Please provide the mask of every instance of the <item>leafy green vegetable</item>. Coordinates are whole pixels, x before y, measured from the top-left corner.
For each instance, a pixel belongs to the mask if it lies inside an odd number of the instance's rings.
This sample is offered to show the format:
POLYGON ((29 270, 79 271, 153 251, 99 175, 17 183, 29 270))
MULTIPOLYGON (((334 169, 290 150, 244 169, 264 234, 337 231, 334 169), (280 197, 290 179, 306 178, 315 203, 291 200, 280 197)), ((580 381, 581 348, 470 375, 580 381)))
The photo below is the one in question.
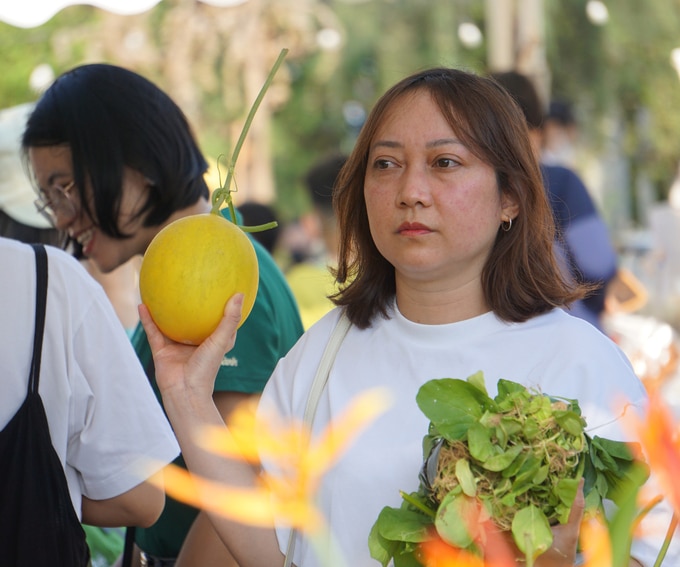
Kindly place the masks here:
POLYGON ((496 398, 489 397, 481 370, 466 380, 447 378, 430 380, 421 387, 416 397, 419 408, 431 422, 423 441, 424 460, 417 492, 403 495, 401 508, 384 507, 374 525, 369 540, 371 555, 385 567, 392 558, 396 567, 417 565, 418 544, 436 535, 453 546, 480 554, 481 523, 489 519, 501 530, 510 532, 529 565, 552 545, 551 524, 566 523, 582 477, 587 507, 601 508, 604 498, 626 505, 648 475, 647 467, 637 462, 627 444, 597 437, 590 438, 585 432, 586 423, 576 400, 556 398, 529 390, 520 383, 499 379, 496 398))

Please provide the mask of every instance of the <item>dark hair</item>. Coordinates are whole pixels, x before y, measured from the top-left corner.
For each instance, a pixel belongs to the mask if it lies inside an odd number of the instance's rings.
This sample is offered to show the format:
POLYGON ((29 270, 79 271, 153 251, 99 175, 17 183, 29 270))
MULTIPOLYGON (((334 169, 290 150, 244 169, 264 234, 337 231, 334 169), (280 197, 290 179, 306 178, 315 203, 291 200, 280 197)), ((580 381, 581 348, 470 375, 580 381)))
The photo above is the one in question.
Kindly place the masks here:
POLYGON ((333 297, 335 304, 346 307, 350 320, 360 328, 366 328, 377 315, 387 316, 396 291, 394 267, 380 254, 371 238, 363 189, 370 146, 385 117, 404 96, 415 91, 428 92, 460 139, 473 153, 495 170, 499 191, 508 195, 518 204, 519 212, 508 233, 500 229, 482 274, 482 284, 486 300, 498 317, 507 321, 520 322, 558 306, 565 306, 583 295, 583 290, 563 277, 553 250, 554 225, 550 207, 545 194, 539 167, 530 144, 526 123, 521 111, 504 89, 491 79, 455 69, 435 68, 409 76, 392 87, 379 99, 366 120, 354 148, 338 178, 334 198, 341 233, 339 260, 336 276, 343 289, 333 297))
POLYGON ((308 190, 314 206, 318 207, 322 212, 328 216, 333 216, 333 188, 340 172, 347 159, 346 155, 338 153, 334 153, 322 158, 313 164, 305 176, 305 184, 308 190))
POLYGON ((275 250, 280 234, 280 225, 275 210, 270 206, 263 203, 252 201, 247 201, 236 207, 241 214, 244 226, 255 226, 265 224, 271 222, 278 222, 276 227, 251 233, 251 236, 262 244, 271 255, 275 250))
POLYGON ((541 102, 537 91, 534 85, 527 76, 515 71, 509 71, 505 72, 496 72, 491 74, 492 78, 504 87, 519 105, 527 121, 529 128, 533 129, 537 129, 542 127, 545 116, 544 108, 541 102))
POLYGON ((143 224, 148 227, 162 224, 176 211, 191 205, 210 194, 203 177, 208 166, 194 138, 186 117, 172 99, 149 80, 127 69, 107 64, 91 64, 78 67, 61 75, 42 96, 28 119, 22 140, 24 154, 31 147, 68 145, 72 153, 74 181, 85 209, 104 233, 117 238, 127 237, 117 225, 122 196, 123 171, 126 166, 144 175, 150 187, 147 199, 139 212, 139 216, 146 215, 143 224), (86 194, 86 181, 92 185, 93 197, 86 194))
POLYGON ((62 232, 55 228, 40 228, 24 224, 14 218, 0 208, 0 236, 20 241, 26 243, 41 243, 59 247, 63 246, 66 237, 62 232))
POLYGON ((571 103, 559 99, 555 99, 550 102, 550 104, 545 118, 553 120, 564 126, 571 126, 577 124, 576 118, 573 111, 571 103))

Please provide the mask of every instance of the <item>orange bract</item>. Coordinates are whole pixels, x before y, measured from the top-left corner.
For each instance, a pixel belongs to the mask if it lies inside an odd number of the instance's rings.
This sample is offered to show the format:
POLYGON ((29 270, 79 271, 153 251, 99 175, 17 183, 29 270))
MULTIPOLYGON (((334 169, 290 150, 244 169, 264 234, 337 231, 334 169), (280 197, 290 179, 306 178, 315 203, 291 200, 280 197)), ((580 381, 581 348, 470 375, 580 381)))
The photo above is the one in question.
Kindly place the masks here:
POLYGON ((258 288, 259 276, 257 257, 253 246, 248 237, 239 227, 217 214, 202 214, 185 217, 173 222, 160 231, 151 242, 145 254, 140 271, 140 292, 142 301, 148 308, 156 324, 164 334, 175 341, 191 344, 199 344, 214 331, 222 317, 226 303, 230 297, 239 292, 245 294, 244 298, 241 325, 253 307, 258 288))

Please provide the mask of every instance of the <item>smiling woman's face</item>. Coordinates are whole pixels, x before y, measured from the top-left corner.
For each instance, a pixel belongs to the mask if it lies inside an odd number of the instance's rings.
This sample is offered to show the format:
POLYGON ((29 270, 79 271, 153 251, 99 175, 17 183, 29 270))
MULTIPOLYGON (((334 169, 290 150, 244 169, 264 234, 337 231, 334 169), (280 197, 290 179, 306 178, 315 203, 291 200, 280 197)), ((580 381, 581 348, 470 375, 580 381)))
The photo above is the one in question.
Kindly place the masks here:
POLYGON ((381 254, 396 268, 397 285, 405 278, 415 282, 467 282, 481 279, 482 270, 502 222, 508 216, 515 217, 513 205, 499 190, 494 169, 476 157, 458 138, 427 91, 419 90, 400 98, 386 115, 371 144, 365 181, 364 192, 372 237, 381 254))
MULTIPOLYGON (((60 206, 56 202, 53 207, 57 228, 66 232, 83 246, 83 254, 90 259, 102 272, 106 273, 125 263, 133 256, 144 253, 148 245, 160 227, 143 228, 142 219, 133 217, 144 202, 148 189, 143 175, 135 170, 125 168, 122 192, 123 197, 118 222, 121 231, 132 236, 124 239, 111 237, 100 230, 95 219, 88 215, 80 200, 78 191, 74 188, 58 198, 70 200, 69 206, 60 206)), ((28 151, 29 160, 37 183, 42 193, 50 198, 60 193, 55 187, 66 187, 73 182, 73 171, 71 151, 68 145, 31 147, 28 151)), ((92 196, 92 189, 89 185, 85 189, 85 195, 92 196)))

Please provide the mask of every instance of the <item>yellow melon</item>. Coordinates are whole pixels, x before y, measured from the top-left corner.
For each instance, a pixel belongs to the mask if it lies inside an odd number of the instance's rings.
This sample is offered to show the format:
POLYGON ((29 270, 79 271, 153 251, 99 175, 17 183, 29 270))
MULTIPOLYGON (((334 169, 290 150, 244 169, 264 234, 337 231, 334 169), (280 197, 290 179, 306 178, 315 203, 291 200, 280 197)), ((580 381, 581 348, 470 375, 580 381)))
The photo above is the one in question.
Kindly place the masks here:
POLYGON ((253 245, 248 237, 239 227, 218 214, 209 213, 185 217, 173 222, 164 228, 154 237, 144 256, 140 271, 140 292, 142 301, 148 308, 156 324, 165 335, 176 341, 188 344, 199 344, 213 332, 221 319, 228 299, 236 293, 244 293, 241 325, 249 315, 255 301, 258 288, 259 274, 257 258, 253 245))

